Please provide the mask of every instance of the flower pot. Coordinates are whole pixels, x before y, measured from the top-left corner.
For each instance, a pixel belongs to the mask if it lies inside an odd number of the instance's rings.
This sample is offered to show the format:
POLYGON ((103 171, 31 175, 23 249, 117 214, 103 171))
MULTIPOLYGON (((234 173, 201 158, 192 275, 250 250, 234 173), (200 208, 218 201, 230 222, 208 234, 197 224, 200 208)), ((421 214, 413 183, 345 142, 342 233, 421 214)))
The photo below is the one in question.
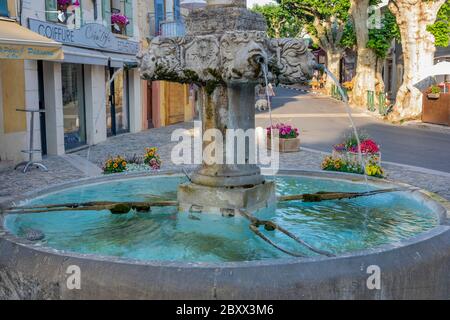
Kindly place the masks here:
MULTIPOLYGON (((360 161, 359 154, 354 152, 346 151, 338 151, 333 149, 332 153, 332 157, 341 159, 347 162, 347 163, 360 164, 360 161)), ((362 153, 362 155, 364 163, 368 163, 370 159, 371 160, 375 162, 379 165, 381 165, 381 154, 382 153, 379 152, 375 153, 362 153)))
POLYGON ((439 99, 440 97, 440 93, 428 93, 427 96, 429 99, 439 99))
POLYGON ((58 10, 62 11, 63 12, 67 12, 67 10, 69 6, 69 4, 60 4, 62 5, 58 5, 58 10))
MULTIPOLYGON (((279 138, 278 150, 277 151, 277 146, 275 146, 275 151, 284 152, 298 152, 300 149, 300 140, 297 136, 297 138, 290 138, 286 139, 282 138, 279 138)), ((270 151, 272 148, 272 144, 271 139, 272 138, 268 137, 267 142, 267 147, 270 151)))

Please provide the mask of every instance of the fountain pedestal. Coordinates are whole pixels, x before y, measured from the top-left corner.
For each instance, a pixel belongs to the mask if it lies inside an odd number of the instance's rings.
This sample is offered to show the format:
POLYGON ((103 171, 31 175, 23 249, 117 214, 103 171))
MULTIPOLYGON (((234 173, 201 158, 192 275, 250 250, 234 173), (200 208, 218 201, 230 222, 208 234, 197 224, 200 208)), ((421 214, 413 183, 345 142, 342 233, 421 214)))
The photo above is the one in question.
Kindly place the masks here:
POLYGON ((206 8, 192 11, 186 19, 187 34, 183 37, 157 37, 152 40, 148 48, 138 55, 142 78, 149 80, 164 80, 185 83, 195 83, 200 87, 203 98, 202 123, 203 135, 203 163, 191 176, 192 183, 179 187, 178 197, 182 208, 200 207, 207 211, 221 211, 221 209, 255 209, 269 205, 274 199, 274 185, 270 182, 266 182, 252 156, 255 139, 242 143, 246 146, 239 152, 229 148, 234 141, 226 141, 227 132, 246 131, 255 128, 255 85, 264 80, 263 67, 266 68, 269 81, 287 83, 303 82, 311 77, 313 68, 316 64, 312 53, 308 51, 307 45, 301 39, 269 39, 266 34, 267 27, 263 16, 245 9, 246 0, 210 0, 206 8), (216 130, 221 135, 221 139, 211 138, 205 142, 205 135, 209 137, 208 130, 216 130), (218 151, 223 157, 216 157, 218 151))

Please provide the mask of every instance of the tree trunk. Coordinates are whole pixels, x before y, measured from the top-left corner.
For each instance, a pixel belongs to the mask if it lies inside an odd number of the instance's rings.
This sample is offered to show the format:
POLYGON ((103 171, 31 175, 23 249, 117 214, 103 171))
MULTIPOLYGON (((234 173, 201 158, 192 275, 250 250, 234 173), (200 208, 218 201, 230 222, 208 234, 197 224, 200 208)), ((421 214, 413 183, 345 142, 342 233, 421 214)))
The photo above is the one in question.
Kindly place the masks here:
POLYGON ((415 119, 419 117, 422 111, 422 93, 413 85, 421 80, 427 69, 432 66, 435 52, 434 36, 426 30, 427 26, 434 23, 437 17, 437 13, 445 0, 428 1, 422 0, 398 0, 394 3, 390 1, 389 8, 394 15, 399 26, 402 41, 403 61, 404 68, 403 83, 399 89, 393 111, 389 118, 394 121, 411 119, 415 119))
POLYGON ((351 0, 351 14, 353 19, 357 42, 357 61, 356 74, 353 80, 352 103, 357 106, 367 106, 367 90, 375 91, 376 77, 376 56, 373 50, 366 47, 369 39, 369 31, 367 25, 369 0, 351 0))
MULTIPOLYGON (((338 50, 328 49, 330 50, 326 50, 327 58, 327 68, 339 81, 340 75, 340 62, 342 58, 343 54, 342 50, 338 50)), ((326 88, 326 93, 330 95, 332 91, 331 89, 333 84, 334 84, 333 80, 329 77, 327 77, 325 88, 326 88)))
POLYGON ((385 60, 385 59, 377 57, 376 59, 375 78, 375 91, 380 93, 385 91, 385 86, 382 72, 385 60))

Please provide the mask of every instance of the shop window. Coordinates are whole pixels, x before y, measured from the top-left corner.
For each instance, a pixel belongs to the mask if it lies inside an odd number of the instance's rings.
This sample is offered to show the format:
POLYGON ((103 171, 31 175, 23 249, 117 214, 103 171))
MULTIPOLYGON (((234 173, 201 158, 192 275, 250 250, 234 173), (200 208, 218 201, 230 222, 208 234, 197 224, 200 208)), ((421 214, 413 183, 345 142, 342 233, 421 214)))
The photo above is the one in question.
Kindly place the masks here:
POLYGON ((61 65, 62 83, 63 107, 64 131, 64 139, 65 149, 67 150, 79 147, 86 144, 86 131, 85 108, 83 65, 77 64, 64 63, 61 65))
POLYGON ((8 5, 7 0, 0 0, 0 16, 3 16, 8 17, 9 15, 8 9, 8 5))

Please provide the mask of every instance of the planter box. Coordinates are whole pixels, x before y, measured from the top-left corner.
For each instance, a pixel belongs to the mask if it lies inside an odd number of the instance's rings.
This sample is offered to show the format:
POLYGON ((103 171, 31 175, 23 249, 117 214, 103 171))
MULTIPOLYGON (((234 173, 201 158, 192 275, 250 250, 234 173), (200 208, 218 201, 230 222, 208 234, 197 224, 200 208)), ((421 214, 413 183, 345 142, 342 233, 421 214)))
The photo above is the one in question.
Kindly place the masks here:
MULTIPOLYGON (((278 151, 277 149, 274 151, 285 152, 298 152, 300 149, 300 140, 297 136, 297 138, 293 138, 287 139, 279 138, 279 140, 278 151)), ((270 151, 271 149, 271 138, 268 137, 267 142, 267 147, 270 151)), ((277 146, 274 147, 277 148, 277 146)))
POLYGON ((440 97, 440 93, 428 93, 427 96, 429 99, 439 99, 440 97))
MULTIPOLYGON (((333 149, 332 153, 332 157, 341 159, 349 163, 359 164, 360 163, 359 158, 359 154, 354 152, 344 151, 337 151, 333 149)), ((372 159, 372 160, 376 158, 376 160, 377 164, 381 166, 381 153, 379 152, 377 153, 363 153, 362 156, 365 163, 372 159)))
POLYGON ((443 125, 450 125, 450 93, 441 93, 439 99, 429 99, 425 93, 423 96, 423 104, 422 121, 428 123, 438 124, 443 125))

